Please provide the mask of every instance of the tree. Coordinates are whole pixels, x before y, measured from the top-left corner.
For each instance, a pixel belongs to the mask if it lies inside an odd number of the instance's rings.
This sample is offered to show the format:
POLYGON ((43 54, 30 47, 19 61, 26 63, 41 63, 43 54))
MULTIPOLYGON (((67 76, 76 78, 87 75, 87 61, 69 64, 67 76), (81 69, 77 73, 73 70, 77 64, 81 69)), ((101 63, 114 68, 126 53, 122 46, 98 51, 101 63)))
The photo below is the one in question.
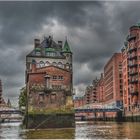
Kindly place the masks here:
POLYGON ((27 90, 26 92, 26 87, 24 87, 20 89, 19 102, 19 108, 25 107, 26 105, 26 96, 27 90))

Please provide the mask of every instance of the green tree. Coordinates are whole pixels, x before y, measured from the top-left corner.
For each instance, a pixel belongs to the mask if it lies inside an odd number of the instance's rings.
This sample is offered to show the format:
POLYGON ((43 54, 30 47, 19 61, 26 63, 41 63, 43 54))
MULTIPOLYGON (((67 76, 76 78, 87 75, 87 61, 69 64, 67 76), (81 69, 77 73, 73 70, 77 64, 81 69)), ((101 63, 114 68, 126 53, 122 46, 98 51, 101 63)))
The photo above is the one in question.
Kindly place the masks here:
POLYGON ((19 102, 19 108, 25 107, 26 105, 26 96, 27 90, 26 92, 26 87, 24 87, 20 89, 19 102))

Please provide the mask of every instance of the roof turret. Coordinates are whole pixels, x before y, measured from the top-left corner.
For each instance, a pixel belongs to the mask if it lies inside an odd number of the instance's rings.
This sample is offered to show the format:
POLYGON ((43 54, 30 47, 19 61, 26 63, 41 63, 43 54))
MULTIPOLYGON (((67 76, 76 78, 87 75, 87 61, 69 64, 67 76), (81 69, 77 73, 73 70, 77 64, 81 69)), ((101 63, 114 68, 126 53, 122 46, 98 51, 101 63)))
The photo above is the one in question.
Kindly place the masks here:
POLYGON ((71 53, 70 47, 67 41, 67 38, 66 40, 63 48, 63 52, 66 52, 71 53))

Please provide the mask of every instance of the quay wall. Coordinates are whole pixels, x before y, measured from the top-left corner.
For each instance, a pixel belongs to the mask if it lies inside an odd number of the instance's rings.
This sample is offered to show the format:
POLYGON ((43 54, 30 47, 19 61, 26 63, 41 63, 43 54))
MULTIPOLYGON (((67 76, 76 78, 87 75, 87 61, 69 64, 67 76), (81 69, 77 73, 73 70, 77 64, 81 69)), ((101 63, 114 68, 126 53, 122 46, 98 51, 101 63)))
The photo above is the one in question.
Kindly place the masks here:
POLYGON ((54 128, 71 128, 75 127, 75 118, 74 113, 69 113, 71 114, 31 114, 25 115, 25 117, 23 123, 25 127, 26 125, 26 128, 31 129, 39 129, 54 128))

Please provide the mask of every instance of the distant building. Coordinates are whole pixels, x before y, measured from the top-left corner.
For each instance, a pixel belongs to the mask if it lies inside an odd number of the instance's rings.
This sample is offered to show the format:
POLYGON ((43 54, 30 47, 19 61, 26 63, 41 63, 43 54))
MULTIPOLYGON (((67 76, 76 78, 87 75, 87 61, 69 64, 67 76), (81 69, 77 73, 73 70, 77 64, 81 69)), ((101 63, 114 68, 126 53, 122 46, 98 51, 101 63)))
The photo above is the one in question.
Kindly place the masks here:
POLYGON ((6 106, 6 103, 2 95, 2 81, 0 79, 0 108, 2 106, 6 106))
POLYGON ((97 98, 97 102, 101 103, 102 101, 102 104, 105 100, 104 91, 104 76, 102 72, 101 75, 101 76, 97 84, 97 96, 96 94, 97 98))
POLYGON ((28 109, 34 109, 51 108, 55 108, 66 105, 71 98, 72 96, 73 84, 72 80, 73 76, 72 63, 72 53, 69 45, 66 39, 64 46, 62 42, 62 41, 55 42, 51 36, 47 37, 49 38, 45 37, 44 39, 41 43, 39 39, 34 39, 34 47, 33 51, 26 56, 26 82, 28 94, 28 109))
POLYGON ((85 94, 85 103, 88 104, 94 103, 97 102, 97 87, 98 81, 97 77, 94 81, 93 79, 92 85, 86 87, 85 94))
POLYGON ((79 97, 75 97, 74 102, 74 107, 76 108, 81 107, 85 105, 85 96, 81 96, 79 97))
POLYGON ((113 106, 122 107, 123 103, 123 89, 122 72, 122 54, 120 53, 115 53, 107 63, 104 68, 104 94, 105 104, 110 105, 108 106, 113 106))
POLYGON ((0 104, 2 104, 2 83, 0 79, 0 104))
POLYGON ((139 80, 140 74, 140 25, 138 24, 131 26, 129 30, 129 33, 127 37, 125 42, 125 46, 122 50, 123 60, 123 76, 124 82, 123 80, 124 88, 124 95, 123 99, 124 105, 124 109, 125 113, 135 111, 139 108, 140 108, 140 84, 139 80))

